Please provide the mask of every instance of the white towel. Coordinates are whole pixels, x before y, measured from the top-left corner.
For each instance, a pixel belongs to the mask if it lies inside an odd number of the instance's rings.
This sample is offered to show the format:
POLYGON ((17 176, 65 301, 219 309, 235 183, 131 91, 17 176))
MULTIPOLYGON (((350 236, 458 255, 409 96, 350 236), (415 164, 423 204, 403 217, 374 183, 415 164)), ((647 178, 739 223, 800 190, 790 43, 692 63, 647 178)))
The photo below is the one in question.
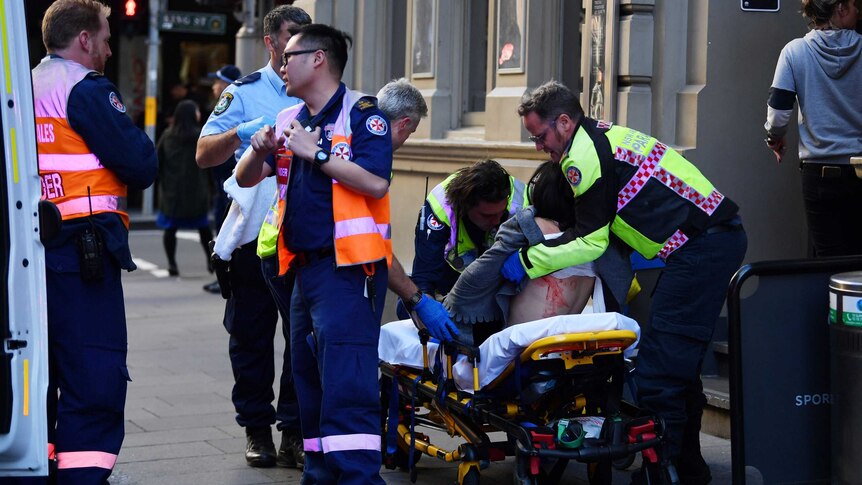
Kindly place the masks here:
POLYGON ((224 182, 224 190, 232 200, 231 205, 216 240, 214 250, 222 260, 229 261, 233 251, 241 246, 253 241, 257 238, 264 219, 271 203, 277 187, 275 177, 268 177, 253 187, 245 188, 239 187, 234 174, 224 182))

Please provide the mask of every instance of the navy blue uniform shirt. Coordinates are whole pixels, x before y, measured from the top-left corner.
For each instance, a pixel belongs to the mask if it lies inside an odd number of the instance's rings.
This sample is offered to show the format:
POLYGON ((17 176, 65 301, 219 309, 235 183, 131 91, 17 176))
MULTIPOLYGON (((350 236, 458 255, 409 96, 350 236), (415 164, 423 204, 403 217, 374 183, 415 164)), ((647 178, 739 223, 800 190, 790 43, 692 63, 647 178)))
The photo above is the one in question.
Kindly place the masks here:
MULTIPOLYGON (((68 99, 67 116, 71 128, 82 137, 89 148, 99 159, 102 165, 113 172, 130 189, 144 189, 152 185, 157 175, 158 163, 154 145, 144 132, 135 125, 125 112, 125 106, 121 109, 112 105, 110 101, 112 92, 119 98, 119 91, 105 76, 91 73, 73 88, 68 99)), ((89 225, 88 217, 63 221, 61 232, 46 244, 46 264, 58 271, 79 271, 79 266, 76 245, 78 234, 89 225)), ((92 216, 92 220, 102 237, 103 249, 110 253, 121 268, 131 270, 135 269, 128 245, 128 231, 117 213, 102 213, 92 216)))
MULTIPOLYGON (((334 228, 332 209, 332 179, 321 171, 313 162, 295 157, 292 163, 283 225, 286 236, 286 245, 291 252, 313 251, 332 247, 334 228)), ((392 144, 388 120, 375 103, 360 108, 358 104, 351 109, 350 120, 352 133, 351 144, 352 161, 374 175, 389 180, 392 167, 392 144), (367 123, 373 116, 382 121, 383 125, 367 123)), ((321 137, 318 146, 327 151, 331 151, 331 132, 339 113, 346 88, 343 82, 334 95, 320 113, 324 117, 318 125, 321 129, 321 137)), ((296 118, 305 126, 313 118, 305 105, 296 118)), ((267 162, 275 170, 273 157, 268 157, 267 162)), ((366 97, 362 99, 375 101, 373 97, 366 97)))
MULTIPOLYGON (((411 278, 420 290, 431 295, 438 293, 445 296, 450 290, 461 274, 450 266, 445 257, 445 250, 450 238, 451 230, 450 226, 438 220, 434 215, 430 204, 426 199, 416 225, 414 241, 414 257, 411 278)), ((474 225, 468 218, 464 217, 457 222, 464 225, 468 236, 474 243, 479 256, 489 248, 488 241, 489 235, 474 225)))

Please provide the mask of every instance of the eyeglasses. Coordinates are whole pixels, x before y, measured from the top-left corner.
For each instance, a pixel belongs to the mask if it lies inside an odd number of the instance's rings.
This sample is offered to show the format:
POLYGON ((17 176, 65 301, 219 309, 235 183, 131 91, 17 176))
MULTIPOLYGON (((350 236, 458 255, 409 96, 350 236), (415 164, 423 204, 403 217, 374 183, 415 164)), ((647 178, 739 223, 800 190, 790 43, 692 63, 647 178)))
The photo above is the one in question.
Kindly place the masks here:
POLYGON ((551 121, 541 134, 537 135, 533 135, 528 137, 529 141, 535 144, 544 144, 544 142, 549 130, 553 129, 556 123, 557 119, 557 118, 551 121))
POLYGON ((328 50, 324 48, 315 48, 313 49, 307 49, 299 50, 284 52, 282 57, 283 65, 287 64, 291 56, 301 55, 303 54, 314 53, 320 51, 326 52, 328 50))

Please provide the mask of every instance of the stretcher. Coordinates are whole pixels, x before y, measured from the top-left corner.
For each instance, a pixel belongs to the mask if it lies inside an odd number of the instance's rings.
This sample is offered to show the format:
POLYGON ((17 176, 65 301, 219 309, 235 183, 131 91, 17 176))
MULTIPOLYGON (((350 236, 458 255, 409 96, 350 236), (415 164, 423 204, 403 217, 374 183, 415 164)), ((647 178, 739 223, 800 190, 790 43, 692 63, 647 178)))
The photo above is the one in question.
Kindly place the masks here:
POLYGON ((491 463, 515 456, 514 484, 558 483, 570 461, 586 462, 590 484, 611 484, 612 463, 642 453, 644 460, 658 463, 657 450, 663 440, 663 425, 660 419, 642 415, 638 409, 622 400, 623 383, 626 366, 624 355, 639 340, 636 322, 614 312, 554 317, 511 327, 491 336, 477 348, 457 342, 435 345, 424 329, 417 331, 411 319, 382 326, 380 345, 381 394, 383 410, 384 465, 391 469, 398 467, 409 470, 415 482, 417 470, 414 465, 423 455, 458 464, 458 484, 478 485, 481 471, 491 463), (444 450, 431 443, 422 428, 441 430, 465 441, 453 450, 444 450), (499 430, 505 433, 506 440, 493 442, 488 435, 499 430), (501 350, 505 363, 499 362, 501 350))

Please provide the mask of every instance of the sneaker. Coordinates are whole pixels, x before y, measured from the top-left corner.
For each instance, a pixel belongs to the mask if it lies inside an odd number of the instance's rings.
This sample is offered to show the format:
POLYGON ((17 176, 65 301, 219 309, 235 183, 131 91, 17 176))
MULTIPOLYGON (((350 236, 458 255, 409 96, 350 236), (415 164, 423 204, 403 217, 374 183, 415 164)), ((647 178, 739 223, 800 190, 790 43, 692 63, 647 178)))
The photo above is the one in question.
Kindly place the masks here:
POLYGON ((207 284, 203 285, 203 290, 209 293, 217 294, 221 294, 221 289, 220 285, 218 281, 214 281, 214 282, 207 284))
POLYGON ((254 467, 273 467, 276 463, 276 453, 274 444, 272 438, 270 426, 262 428, 246 428, 247 442, 245 457, 248 465, 254 467))
POLYGON ((281 443, 277 454, 276 463, 279 467, 292 468, 303 468, 305 455, 303 443, 301 436, 294 432, 283 431, 281 443))

